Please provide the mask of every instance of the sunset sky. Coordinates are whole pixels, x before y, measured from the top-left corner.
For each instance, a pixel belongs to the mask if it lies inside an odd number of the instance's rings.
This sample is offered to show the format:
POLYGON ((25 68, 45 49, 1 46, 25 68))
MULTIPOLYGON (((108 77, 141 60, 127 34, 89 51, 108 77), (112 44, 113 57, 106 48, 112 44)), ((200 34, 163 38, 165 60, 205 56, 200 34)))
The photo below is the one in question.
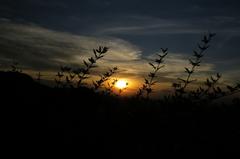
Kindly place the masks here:
POLYGON ((211 43, 211 47, 207 51, 202 64, 196 76, 200 79, 205 79, 210 75, 220 72, 223 76, 222 83, 227 83, 240 80, 240 1, 236 0, 169 0, 165 1, 159 0, 1 0, 0 5, 0 68, 5 68, 13 61, 19 62, 25 71, 40 71, 47 76, 44 78, 52 78, 61 65, 67 65, 73 67, 77 67, 82 65, 82 60, 92 55, 92 49, 102 45, 111 48, 104 58, 98 62, 99 67, 91 72, 96 76, 102 73, 107 69, 116 66, 120 69, 116 77, 126 79, 129 83, 129 90, 134 92, 151 69, 148 63, 161 48, 169 48, 169 54, 166 58, 165 63, 166 66, 159 72, 159 87, 162 91, 171 89, 171 83, 179 77, 184 77, 184 67, 188 66, 188 58, 192 56, 192 51, 205 33, 209 31, 218 33, 211 43))

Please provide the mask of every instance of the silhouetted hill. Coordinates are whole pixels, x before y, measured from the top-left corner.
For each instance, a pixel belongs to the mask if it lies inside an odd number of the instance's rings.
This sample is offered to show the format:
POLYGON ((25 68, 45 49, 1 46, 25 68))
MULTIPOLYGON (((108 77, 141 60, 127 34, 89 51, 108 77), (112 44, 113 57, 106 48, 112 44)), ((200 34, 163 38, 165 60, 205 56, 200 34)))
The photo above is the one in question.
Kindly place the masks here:
POLYGON ((78 88, 74 89, 66 88, 51 88, 40 84, 36 82, 29 76, 21 73, 5 72, 0 72, 1 104, 4 120, 5 131, 10 143, 14 142, 18 144, 27 143, 31 145, 37 145, 53 147, 65 144, 73 146, 81 152, 89 155, 96 156, 103 154, 113 157, 123 157, 129 154, 136 158, 137 156, 148 158, 155 155, 159 156, 174 157, 186 156, 194 158, 211 157, 217 154, 225 154, 239 151, 240 136, 239 117, 240 110, 238 103, 229 106, 221 105, 190 105, 191 102, 181 103, 166 103, 163 101, 139 100, 134 98, 120 98, 96 93, 92 90, 87 88, 78 88))
POLYGON ((8 90, 13 92, 11 93, 16 93, 12 91, 25 91, 31 89, 37 89, 42 88, 47 86, 45 86, 41 85, 36 82, 28 75, 23 73, 15 72, 4 72, 0 71, 0 85, 1 89, 3 89, 8 90))
POLYGON ((6 72, 0 71, 0 78, 1 82, 14 82, 13 84, 24 82, 22 83, 29 83, 29 82, 33 83, 33 80, 29 75, 17 72, 6 72))

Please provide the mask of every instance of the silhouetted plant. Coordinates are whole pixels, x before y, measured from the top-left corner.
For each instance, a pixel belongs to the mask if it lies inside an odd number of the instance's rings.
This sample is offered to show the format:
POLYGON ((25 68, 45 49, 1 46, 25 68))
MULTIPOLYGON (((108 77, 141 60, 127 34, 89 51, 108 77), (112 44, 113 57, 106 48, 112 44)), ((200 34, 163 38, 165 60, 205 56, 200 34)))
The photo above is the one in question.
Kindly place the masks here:
POLYGON ((213 89, 213 91, 208 93, 207 100, 208 102, 212 102, 218 99, 229 96, 233 95, 237 93, 240 93, 240 84, 237 84, 234 86, 227 85, 226 88, 227 89, 223 89, 219 87, 212 87, 213 89))
POLYGON ((150 63, 148 64, 152 67, 153 71, 148 74, 148 78, 145 78, 145 82, 141 88, 139 88, 139 91, 137 93, 137 97, 139 97, 143 96, 144 92, 146 92, 146 97, 149 98, 149 94, 152 93, 152 86, 158 82, 158 81, 154 79, 157 77, 157 73, 160 69, 164 67, 165 66, 161 64, 164 62, 164 59, 168 53, 168 48, 165 49, 161 48, 162 54, 157 54, 158 58, 154 60, 155 63, 148 62, 150 63))
POLYGON ((114 94, 114 93, 113 89, 116 84, 118 81, 118 79, 112 79, 112 81, 111 82, 107 82, 106 87, 105 85, 106 91, 105 90, 106 94, 111 95, 109 94, 114 94))
POLYGON ((216 85, 222 76, 218 73, 217 72, 216 76, 211 76, 209 79, 208 77, 204 83, 204 86, 205 84, 206 88, 204 88, 201 86, 197 89, 193 91, 190 92, 190 98, 196 99, 199 100, 204 100, 202 99, 208 100, 220 93, 222 94, 224 93, 221 88, 217 86, 216 88, 216 85))
POLYGON ((209 47, 210 46, 209 44, 212 39, 216 34, 214 33, 208 33, 206 36, 205 34, 202 40, 202 44, 198 44, 198 50, 193 50, 194 55, 193 55, 194 57, 189 59, 189 62, 191 66, 190 68, 185 67, 185 73, 186 71, 187 75, 186 79, 180 78, 178 78, 178 81, 180 82, 174 83, 173 82, 173 86, 175 90, 175 95, 177 96, 181 96, 187 92, 185 90, 189 84, 197 80, 195 79, 191 79, 192 74, 194 73, 196 68, 200 66, 200 64, 205 52, 209 47))
POLYGON ((216 85, 219 80, 220 80, 221 76, 218 72, 214 78, 214 76, 210 76, 212 77, 206 79, 205 85, 207 86, 207 89, 204 91, 202 96, 206 95, 207 96, 209 97, 207 98, 212 98, 210 97, 215 96, 220 93, 221 94, 223 94, 224 93, 221 88, 217 86, 216 88, 216 85))
POLYGON ((198 44, 198 51, 194 50, 193 49, 194 57, 195 58, 189 60, 191 67, 189 68, 185 68, 185 73, 186 71, 187 75, 186 79, 178 78, 179 82, 175 83, 173 83, 173 87, 175 88, 175 96, 173 96, 173 100, 174 99, 181 97, 182 98, 184 94, 186 99, 187 98, 191 100, 193 100, 197 99, 197 101, 201 100, 206 102, 210 102, 216 99, 220 98, 237 93, 239 92, 240 86, 238 83, 236 86, 226 86, 226 88, 230 91, 224 91, 223 89, 216 85, 222 76, 218 73, 217 72, 216 76, 212 76, 209 78, 207 78, 204 84, 207 88, 203 88, 201 85, 198 89, 191 91, 188 94, 186 91, 187 86, 191 83, 197 80, 195 79, 191 80, 191 75, 195 72, 196 68, 200 66, 201 60, 204 56, 205 51, 209 48, 209 44, 212 39, 216 34, 212 33, 208 33, 208 34, 204 36, 202 40, 202 44, 198 44))
POLYGON ((11 72, 17 72, 21 73, 22 71, 22 69, 20 67, 18 62, 14 62, 10 65, 11 69, 11 72))
POLYGON ((40 78, 44 75, 41 74, 41 72, 39 72, 36 74, 37 76, 36 80, 40 83, 42 79, 40 78))
POLYGON ((63 86, 63 81, 64 73, 62 71, 58 71, 60 72, 57 72, 55 80, 56 86, 58 88, 62 86, 63 86))
POLYGON ((200 104, 205 103, 209 103, 217 99, 232 95, 240 92, 240 84, 237 84, 234 86, 227 85, 225 90, 219 86, 217 86, 218 81, 221 79, 222 75, 221 76, 218 72, 215 76, 211 76, 209 79, 208 77, 204 83, 204 85, 207 87, 205 88, 201 86, 197 89, 189 92, 187 98, 193 102, 200 102, 200 104))
POLYGON ((216 95, 212 96, 212 99, 215 99, 213 100, 221 98, 228 96, 234 95, 235 94, 240 93, 240 83, 238 83, 234 86, 227 85, 226 88, 227 90, 226 91, 222 91, 222 89, 218 89, 214 90, 215 94, 216 95))
POLYGON ((90 69, 95 68, 93 67, 97 67, 94 64, 98 61, 96 60, 102 59, 100 58, 104 57, 104 54, 107 53, 107 52, 109 48, 100 46, 99 47, 98 49, 93 49, 94 56, 89 58, 88 57, 88 61, 83 60, 83 62, 85 66, 85 68, 81 68, 74 71, 74 72, 78 77, 78 79, 77 86, 80 87, 83 81, 84 80, 88 78, 89 78, 89 73, 90 69))
POLYGON ((61 70, 62 74, 64 77, 63 77, 65 80, 64 87, 68 87, 73 88, 74 86, 74 79, 76 75, 74 74, 71 67, 65 66, 61 66, 61 70))
POLYGON ((94 68, 97 61, 97 60, 101 59, 108 50, 108 48, 106 47, 99 46, 99 48, 97 49, 93 49, 94 56, 89 58, 88 57, 88 61, 83 60, 84 68, 71 69, 73 68, 66 66, 61 66, 59 71, 56 76, 55 81, 57 85, 57 87, 69 87, 73 88, 75 85, 75 81, 77 81, 77 87, 80 87, 82 84, 83 80, 89 78, 90 74, 90 69, 94 68))
POLYGON ((128 87, 129 83, 127 82, 125 83, 126 87, 122 88, 119 88, 118 90, 120 96, 128 87))
POLYGON ((93 83, 95 91, 97 91, 103 84, 105 82, 108 80, 109 80, 110 77, 114 74, 115 74, 118 69, 117 67, 113 67, 115 68, 111 69, 102 75, 101 74, 101 78, 98 80, 97 81, 93 81, 93 83))

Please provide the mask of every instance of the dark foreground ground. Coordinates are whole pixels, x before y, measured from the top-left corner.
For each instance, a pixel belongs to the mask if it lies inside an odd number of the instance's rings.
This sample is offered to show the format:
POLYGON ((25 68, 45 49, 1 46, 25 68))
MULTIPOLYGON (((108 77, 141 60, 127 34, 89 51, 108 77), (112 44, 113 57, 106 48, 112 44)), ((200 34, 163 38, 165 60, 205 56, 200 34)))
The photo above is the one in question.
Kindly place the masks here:
POLYGON ((6 140, 6 147, 16 146, 18 148, 23 148, 28 151, 39 150, 43 153, 48 151, 62 154, 62 149, 69 148, 73 151, 77 152, 78 157, 85 155, 98 157, 102 156, 116 158, 161 158, 177 158, 181 157, 198 158, 213 158, 217 157, 232 158, 236 153, 240 152, 240 109, 239 100, 235 100, 233 104, 228 106, 224 105, 213 106, 207 105, 195 105, 184 103, 167 104, 160 101, 145 101, 134 99, 122 99, 114 97, 99 95, 86 88, 76 89, 63 89, 51 88, 39 84, 35 82, 28 76, 23 74, 0 72, 1 104, 3 139, 6 140), (24 144, 29 145, 25 148, 24 144), (54 151, 56 149, 60 151, 54 151))

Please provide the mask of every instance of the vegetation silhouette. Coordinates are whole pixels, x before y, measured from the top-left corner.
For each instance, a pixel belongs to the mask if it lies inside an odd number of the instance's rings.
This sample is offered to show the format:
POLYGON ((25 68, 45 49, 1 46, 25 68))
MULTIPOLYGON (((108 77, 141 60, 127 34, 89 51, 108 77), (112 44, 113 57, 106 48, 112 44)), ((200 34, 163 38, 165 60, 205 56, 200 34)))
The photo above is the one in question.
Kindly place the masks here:
POLYGON ((115 74, 118 69, 117 67, 113 67, 115 68, 111 69, 103 74, 100 79, 94 82, 93 81, 94 89, 97 91, 104 83, 104 82, 108 81, 110 77, 114 74, 115 74))
POLYGON ((97 49, 93 49, 94 56, 88 58, 88 61, 83 60, 84 67, 75 69, 72 68, 67 66, 61 66, 59 73, 58 71, 57 73, 55 81, 57 85, 55 86, 58 87, 65 87, 69 86, 72 88, 74 88, 74 82, 75 78, 77 80, 76 87, 80 87, 83 86, 83 81, 89 78, 90 76, 90 70, 95 67, 97 67, 96 64, 96 62, 100 59, 104 57, 105 53, 107 53, 108 49, 107 47, 98 46, 100 47, 97 49))
POLYGON ((150 79, 145 78, 145 82, 141 88, 139 88, 139 91, 137 93, 137 97, 140 97, 144 95, 145 92, 146 94, 147 100, 149 97, 150 93, 152 93, 152 86, 156 84, 159 81, 155 81, 156 76, 157 78, 157 73, 160 69, 164 67, 165 66, 161 64, 165 61, 162 60, 167 56, 168 52, 167 53, 168 49, 168 48, 165 49, 161 48, 162 52, 162 54, 157 54, 158 56, 158 58, 153 61, 157 64, 154 64, 150 62, 149 61, 149 65, 153 68, 153 71, 148 74, 148 78, 150 79))
MULTIPOLYGON (((199 51, 194 51, 194 59, 189 60, 191 68, 185 68, 187 75, 186 79, 178 78, 179 82, 173 84, 176 93, 167 96, 163 99, 154 100, 148 99, 152 90, 152 86, 156 83, 155 78, 158 71, 163 67, 162 63, 167 54, 167 49, 162 49, 162 53, 155 61, 156 64, 149 63, 153 70, 148 76, 140 90, 145 91, 147 96, 148 100, 143 100, 133 97, 126 98, 112 95, 113 89, 118 79, 110 78, 117 70, 116 66, 108 72, 104 73, 100 80, 93 82, 93 87, 83 87, 83 81, 91 75, 90 71, 95 65, 97 61, 102 58, 109 49, 101 46, 97 49, 93 49, 94 56, 83 62, 84 64, 83 68, 74 69, 66 66, 62 66, 55 79, 57 86, 53 87, 46 86, 34 80, 28 75, 21 73, 16 67, 11 71, 0 71, 0 84, 2 100, 4 111, 8 117, 10 123, 18 130, 28 131, 33 129, 33 125, 37 125, 38 129, 31 134, 19 133, 14 139, 24 138, 24 142, 34 142, 38 144, 49 145, 54 146, 64 144, 72 144, 80 151, 90 155, 97 156, 101 153, 112 156, 123 157, 127 154, 135 158, 140 157, 149 158, 153 156, 179 157, 181 156, 194 158, 211 157, 217 154, 226 155, 230 153, 239 151, 240 133, 239 120, 240 122, 240 102, 239 98, 235 98, 232 103, 228 105, 221 103, 214 103, 213 100, 219 98, 239 92, 240 88, 240 83, 235 86, 227 86, 225 90, 216 85, 222 76, 219 73, 207 79, 204 85, 194 90, 187 91, 187 86, 194 81, 191 76, 202 61, 203 53, 209 46, 209 42, 215 34, 210 33, 202 38, 203 45, 199 45, 199 51), (105 93, 99 93, 97 90, 101 87, 106 87, 105 93)), ((39 72, 38 76, 40 81, 41 74, 39 72)))
POLYGON ((187 77, 186 79, 178 78, 179 82, 177 83, 173 83, 173 87, 175 88, 175 96, 181 96, 187 92, 185 91, 188 85, 193 82, 197 80, 196 79, 192 80, 191 79, 192 74, 194 73, 197 67, 199 67, 202 61, 201 61, 204 56, 205 51, 209 48, 209 44, 212 39, 216 34, 210 33, 206 34, 208 35, 204 35, 203 39, 201 40, 203 44, 198 44, 198 51, 194 50, 193 49, 194 56, 193 54, 194 58, 192 60, 190 57, 189 62, 191 66, 190 68, 185 67, 185 72, 187 73, 187 77))

